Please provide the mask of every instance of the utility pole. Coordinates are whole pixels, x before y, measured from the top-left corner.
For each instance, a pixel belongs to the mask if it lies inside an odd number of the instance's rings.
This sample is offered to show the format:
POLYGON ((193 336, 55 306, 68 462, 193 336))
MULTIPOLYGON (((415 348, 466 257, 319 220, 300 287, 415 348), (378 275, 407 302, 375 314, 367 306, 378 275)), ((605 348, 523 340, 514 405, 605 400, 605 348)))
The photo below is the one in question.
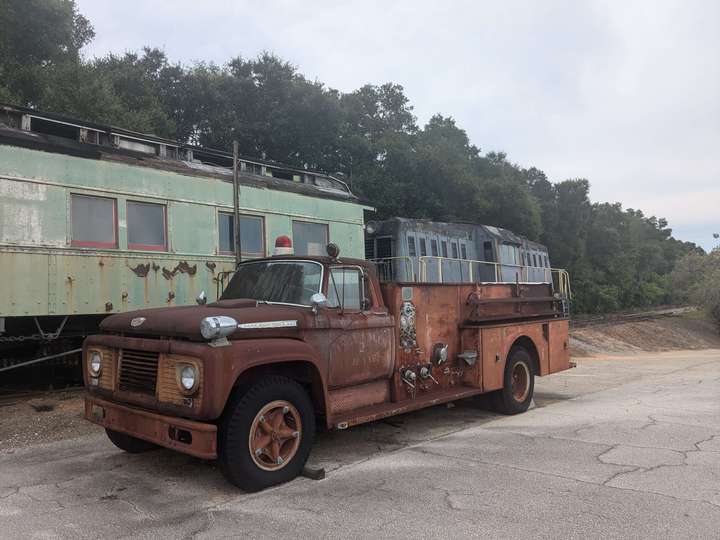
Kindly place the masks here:
POLYGON ((241 260, 240 218, 240 188, 238 174, 239 145, 238 141, 233 141, 233 193, 234 209, 233 230, 236 267, 240 264, 241 260))

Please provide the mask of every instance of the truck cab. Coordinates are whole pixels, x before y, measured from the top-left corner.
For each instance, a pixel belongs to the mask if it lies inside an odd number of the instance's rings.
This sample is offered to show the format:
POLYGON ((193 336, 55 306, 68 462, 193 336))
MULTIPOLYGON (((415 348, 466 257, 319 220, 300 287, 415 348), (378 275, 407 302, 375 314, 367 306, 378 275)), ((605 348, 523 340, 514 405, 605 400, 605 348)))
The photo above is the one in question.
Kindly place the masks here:
POLYGON ((103 321, 100 334, 86 338, 83 348, 87 419, 104 427, 111 441, 126 452, 139 452, 162 446, 207 459, 217 459, 228 481, 249 492, 292 479, 300 473, 308 457, 316 428, 340 429, 448 401, 489 393, 500 412, 511 414, 525 411, 532 399, 534 377, 570 368, 567 346, 568 320, 550 285, 539 283, 380 283, 374 262, 342 258, 336 246, 328 245, 328 256, 299 257, 284 255, 240 263, 218 301, 201 305, 141 310, 113 315, 103 321))

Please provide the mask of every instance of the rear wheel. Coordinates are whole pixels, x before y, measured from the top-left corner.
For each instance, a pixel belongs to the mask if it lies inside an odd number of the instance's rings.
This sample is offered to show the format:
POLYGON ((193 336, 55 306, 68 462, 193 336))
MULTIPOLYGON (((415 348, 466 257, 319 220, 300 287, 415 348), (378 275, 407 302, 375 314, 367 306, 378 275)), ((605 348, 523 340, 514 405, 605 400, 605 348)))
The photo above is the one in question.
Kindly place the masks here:
POLYGON ((159 448, 159 446, 150 442, 131 436, 127 434, 106 428, 106 433, 111 442, 117 447, 122 450, 129 453, 141 453, 159 448))
POLYGON ((493 402, 496 409, 501 413, 510 415, 525 412, 528 408, 533 398, 534 390, 534 374, 532 358, 526 349, 519 347, 513 347, 508 355, 504 375, 504 387, 493 394, 493 402))
POLYGON ((246 491, 257 491, 273 485, 289 481, 299 475, 309 455, 315 431, 315 421, 312 403, 306 391, 296 381, 278 376, 269 376, 258 381, 245 393, 234 396, 229 404, 220 427, 218 451, 221 468, 228 481, 246 491))

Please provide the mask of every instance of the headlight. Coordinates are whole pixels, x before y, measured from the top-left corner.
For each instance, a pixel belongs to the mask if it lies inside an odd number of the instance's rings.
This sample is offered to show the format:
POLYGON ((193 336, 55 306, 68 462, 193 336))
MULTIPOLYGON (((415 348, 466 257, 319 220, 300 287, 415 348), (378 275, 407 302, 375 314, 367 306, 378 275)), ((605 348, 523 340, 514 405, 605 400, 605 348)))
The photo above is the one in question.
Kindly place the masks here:
POLYGON ((204 318, 201 322, 200 331, 204 339, 211 340, 226 337, 236 330, 238 325, 237 321, 231 317, 223 316, 213 316, 204 318))
POLYGON ((195 387, 197 379, 197 374, 195 366, 186 365, 181 368, 180 373, 180 384, 183 390, 187 391, 191 391, 195 387))
POLYGON ((91 375, 96 376, 96 377, 100 375, 102 368, 102 357, 99 351, 92 351, 90 354, 89 368, 90 368, 91 375))

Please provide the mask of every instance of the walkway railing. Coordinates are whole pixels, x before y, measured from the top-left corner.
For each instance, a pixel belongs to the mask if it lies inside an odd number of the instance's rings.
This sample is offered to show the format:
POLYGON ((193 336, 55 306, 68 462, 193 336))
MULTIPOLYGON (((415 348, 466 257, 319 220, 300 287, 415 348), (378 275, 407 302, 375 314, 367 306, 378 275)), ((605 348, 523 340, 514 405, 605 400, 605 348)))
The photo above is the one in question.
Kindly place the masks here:
POLYGON ((567 298, 572 298, 569 274, 565 269, 540 267, 475 260, 434 256, 423 256, 415 258, 406 256, 371 259, 377 266, 380 281, 390 281, 432 283, 503 282, 539 282, 552 283, 554 291, 567 298))

